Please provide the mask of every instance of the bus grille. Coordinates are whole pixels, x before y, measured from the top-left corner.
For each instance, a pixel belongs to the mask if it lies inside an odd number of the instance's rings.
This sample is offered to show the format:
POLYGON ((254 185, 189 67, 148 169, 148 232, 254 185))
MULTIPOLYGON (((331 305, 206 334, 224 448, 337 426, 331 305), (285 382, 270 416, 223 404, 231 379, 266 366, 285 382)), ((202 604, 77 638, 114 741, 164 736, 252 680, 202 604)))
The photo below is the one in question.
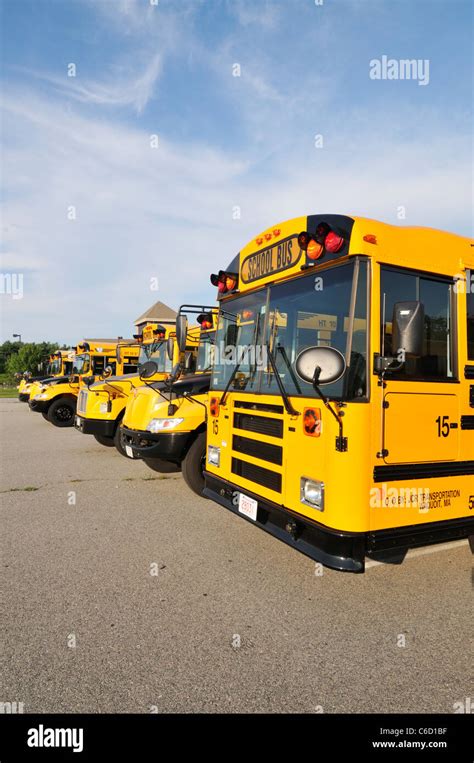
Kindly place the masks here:
POLYGON ((233 450, 263 460, 268 461, 277 465, 282 465, 282 448, 283 447, 260 441, 251 439, 238 435, 233 435, 233 450))
POLYGON ((269 470, 241 460, 233 457, 232 460, 232 472, 238 476, 256 483, 277 492, 281 492, 281 474, 269 470))
POLYGON ((275 437, 282 438, 283 434, 283 420, 262 416, 255 416, 251 414, 234 413, 233 424, 235 428, 275 437))
POLYGON ((83 390, 82 389, 79 393, 77 405, 77 410, 79 411, 86 412, 87 398, 87 392, 83 390))

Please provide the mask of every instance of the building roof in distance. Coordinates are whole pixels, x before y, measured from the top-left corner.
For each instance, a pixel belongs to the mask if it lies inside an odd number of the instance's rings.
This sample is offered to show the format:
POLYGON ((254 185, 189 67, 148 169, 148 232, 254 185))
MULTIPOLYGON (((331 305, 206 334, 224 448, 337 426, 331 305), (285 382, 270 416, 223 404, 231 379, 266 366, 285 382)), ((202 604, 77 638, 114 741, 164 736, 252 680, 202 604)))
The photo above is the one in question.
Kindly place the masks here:
POLYGON ((133 322, 138 326, 149 322, 153 322, 165 324, 175 323, 177 315, 177 312, 160 301, 157 301, 139 317, 133 322))

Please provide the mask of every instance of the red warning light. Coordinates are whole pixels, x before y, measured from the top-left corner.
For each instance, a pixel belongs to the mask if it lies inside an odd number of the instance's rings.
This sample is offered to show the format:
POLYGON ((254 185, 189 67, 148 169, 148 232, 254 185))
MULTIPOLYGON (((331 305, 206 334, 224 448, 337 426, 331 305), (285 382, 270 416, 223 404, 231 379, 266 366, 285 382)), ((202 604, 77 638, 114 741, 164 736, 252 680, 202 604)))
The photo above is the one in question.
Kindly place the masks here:
POLYGON ((210 279, 212 284, 218 288, 218 294, 222 294, 233 291, 237 288, 238 280, 238 274, 234 273, 230 273, 225 271, 220 270, 218 274, 211 274, 210 279))
POLYGON ((335 253, 339 251, 343 247, 344 243, 344 239, 331 230, 326 236, 324 245, 327 251, 331 253, 335 253))

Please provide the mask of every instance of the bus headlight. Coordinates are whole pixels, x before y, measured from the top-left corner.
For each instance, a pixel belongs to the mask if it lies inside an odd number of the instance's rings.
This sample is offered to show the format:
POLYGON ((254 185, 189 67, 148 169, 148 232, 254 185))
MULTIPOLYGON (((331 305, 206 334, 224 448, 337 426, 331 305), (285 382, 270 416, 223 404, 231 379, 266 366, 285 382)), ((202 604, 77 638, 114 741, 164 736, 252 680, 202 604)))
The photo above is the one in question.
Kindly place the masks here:
POLYGON ((102 403, 99 404, 99 411, 101 414, 105 414, 111 412, 111 404, 108 400, 108 402, 102 403))
POLYGON ((324 483, 316 480, 312 480, 301 476, 300 485, 300 501, 305 504, 315 508, 320 511, 324 511, 324 483))
POLYGON ((209 445, 208 448, 208 463, 215 466, 220 467, 220 448, 215 446, 209 445))
POLYGON ((48 396, 47 393, 41 393, 36 395, 35 394, 34 400, 42 400, 47 399, 48 396))
POLYGON ((166 419, 160 418, 152 418, 146 428, 146 430, 152 433, 156 433, 161 431, 174 429, 185 420, 182 418, 170 418, 166 419))

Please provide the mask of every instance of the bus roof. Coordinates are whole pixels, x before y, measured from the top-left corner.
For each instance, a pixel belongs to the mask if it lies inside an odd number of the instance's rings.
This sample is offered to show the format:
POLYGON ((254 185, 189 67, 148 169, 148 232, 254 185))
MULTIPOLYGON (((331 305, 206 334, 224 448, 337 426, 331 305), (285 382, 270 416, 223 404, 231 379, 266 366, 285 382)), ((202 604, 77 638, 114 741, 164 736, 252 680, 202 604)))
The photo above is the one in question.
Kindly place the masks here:
MULTIPOLYGON (((329 262, 343 260, 356 255, 363 255, 383 263, 451 276, 461 275, 466 268, 474 267, 474 252, 472 239, 445 231, 424 227, 394 225, 358 216, 330 214, 316 214, 294 218, 270 227, 251 240, 239 253, 226 271, 220 271, 213 281, 224 280, 227 273, 238 277, 237 290, 243 292, 274 281, 283 280, 296 275, 307 269, 324 267, 329 262)), ((227 293, 225 288, 220 292, 221 297, 233 292, 231 279, 227 293)))
POLYGON ((77 354, 88 352, 98 355, 105 354, 103 355, 115 354, 118 340, 116 339, 93 339, 87 338, 80 341, 76 346, 75 350, 77 354))

